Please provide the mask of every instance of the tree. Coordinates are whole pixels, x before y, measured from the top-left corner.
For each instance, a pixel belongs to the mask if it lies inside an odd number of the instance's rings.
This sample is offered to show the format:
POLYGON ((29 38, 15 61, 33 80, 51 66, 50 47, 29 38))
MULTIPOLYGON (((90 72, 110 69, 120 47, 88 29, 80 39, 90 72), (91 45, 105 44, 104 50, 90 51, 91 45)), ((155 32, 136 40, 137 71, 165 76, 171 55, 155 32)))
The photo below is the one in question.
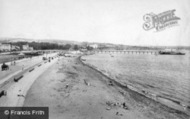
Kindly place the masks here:
POLYGON ((77 50, 79 49, 78 45, 74 45, 74 48, 72 49, 77 50))
POLYGON ((93 47, 87 46, 87 50, 93 50, 93 47))
POLYGON ((69 50, 71 47, 71 45, 69 44, 67 44, 63 46, 64 51, 65 50, 69 50))

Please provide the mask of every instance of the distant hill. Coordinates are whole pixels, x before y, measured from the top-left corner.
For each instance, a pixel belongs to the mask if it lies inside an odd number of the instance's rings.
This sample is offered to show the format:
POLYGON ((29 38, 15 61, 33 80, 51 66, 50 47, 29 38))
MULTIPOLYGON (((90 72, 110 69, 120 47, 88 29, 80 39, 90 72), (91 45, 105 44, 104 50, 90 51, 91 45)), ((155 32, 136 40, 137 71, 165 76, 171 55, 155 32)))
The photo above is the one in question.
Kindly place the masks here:
POLYGON ((48 39, 33 39, 19 38, 0 38, 0 42, 2 43, 17 42, 47 42, 51 43, 64 44, 81 44, 81 42, 74 41, 64 40, 50 39, 52 40, 48 39))
POLYGON ((19 38, 0 38, 0 43, 4 43, 17 42, 21 41, 24 42, 42 42, 55 43, 61 45, 69 44, 74 45, 74 44, 79 45, 85 46, 88 45, 93 44, 97 44, 101 47, 102 46, 108 46, 118 50, 121 49, 121 50, 123 49, 127 49, 127 50, 131 49, 135 50, 133 49, 140 50, 154 50, 169 49, 167 48, 174 49, 183 49, 190 50, 190 46, 137 46, 123 45, 119 44, 105 43, 91 42, 87 42, 83 41, 85 42, 72 41, 68 40, 54 39, 35 39, 19 38))

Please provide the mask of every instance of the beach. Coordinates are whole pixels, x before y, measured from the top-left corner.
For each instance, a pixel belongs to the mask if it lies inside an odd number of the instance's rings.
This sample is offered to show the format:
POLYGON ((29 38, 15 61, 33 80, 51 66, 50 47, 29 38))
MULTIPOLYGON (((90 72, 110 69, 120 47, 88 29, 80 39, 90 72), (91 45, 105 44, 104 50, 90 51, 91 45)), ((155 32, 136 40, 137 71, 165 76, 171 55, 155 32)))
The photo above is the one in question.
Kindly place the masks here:
POLYGON ((190 117, 186 113, 168 107, 145 96, 128 88, 113 80, 99 71, 89 65, 87 65, 80 60, 80 57, 62 57, 49 68, 40 76, 37 78, 29 90, 25 98, 23 106, 40 106, 49 107, 49 119, 60 119, 64 118, 69 119, 125 119, 163 119, 187 119, 190 117))

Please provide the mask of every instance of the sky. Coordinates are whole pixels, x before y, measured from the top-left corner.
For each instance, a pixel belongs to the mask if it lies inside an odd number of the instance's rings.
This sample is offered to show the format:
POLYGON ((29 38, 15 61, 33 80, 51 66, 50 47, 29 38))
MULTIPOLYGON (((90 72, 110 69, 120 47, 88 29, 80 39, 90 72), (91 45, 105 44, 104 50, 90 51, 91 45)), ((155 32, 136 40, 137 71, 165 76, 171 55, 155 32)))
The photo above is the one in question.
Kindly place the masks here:
POLYGON ((110 43, 129 45, 152 46, 190 46, 190 0, 0 0, 0 38, 19 38, 42 39, 53 39, 81 41, 93 42, 110 43), (157 31, 153 29, 146 31, 142 27, 145 22, 143 19, 143 15, 151 13, 158 14, 175 8, 175 15, 180 18, 177 25, 165 29, 161 31, 157 31))

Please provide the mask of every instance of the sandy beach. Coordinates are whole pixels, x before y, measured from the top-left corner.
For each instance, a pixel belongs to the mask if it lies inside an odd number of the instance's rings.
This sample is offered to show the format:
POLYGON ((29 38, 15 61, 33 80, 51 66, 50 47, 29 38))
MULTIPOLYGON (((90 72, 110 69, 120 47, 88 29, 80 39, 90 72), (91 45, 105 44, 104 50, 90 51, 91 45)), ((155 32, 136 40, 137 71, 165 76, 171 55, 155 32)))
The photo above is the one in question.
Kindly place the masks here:
POLYGON ((45 71, 42 75, 37 78, 29 90, 25 98, 23 106, 49 106, 49 119, 112 119, 187 119, 190 117, 184 113, 179 111, 173 110, 159 103, 144 96, 134 92, 121 86, 115 82, 110 82, 110 79, 101 73, 85 65, 76 57, 62 57, 45 71))
POLYGON ((190 14, 190 0, 0 0, 0 87, 0 119, 86 119, 190 119, 190 14))

